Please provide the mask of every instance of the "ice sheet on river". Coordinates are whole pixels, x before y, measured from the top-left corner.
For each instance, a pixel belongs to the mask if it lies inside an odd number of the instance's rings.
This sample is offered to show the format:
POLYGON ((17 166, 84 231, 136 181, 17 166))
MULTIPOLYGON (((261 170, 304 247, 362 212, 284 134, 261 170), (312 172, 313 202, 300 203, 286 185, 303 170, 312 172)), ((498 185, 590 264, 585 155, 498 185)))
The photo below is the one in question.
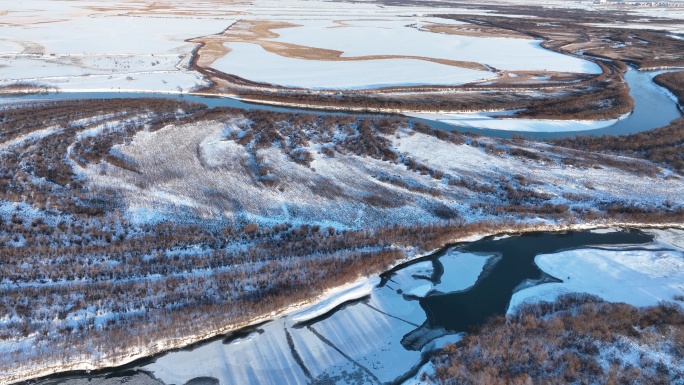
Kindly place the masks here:
POLYGON ((656 305, 661 301, 674 301, 675 295, 684 295, 684 252, 666 242, 667 239, 673 240, 680 239, 684 235, 682 231, 669 230, 659 233, 660 237, 654 245, 662 248, 651 247, 618 249, 596 248, 586 248, 550 254, 539 255, 534 259, 540 269, 549 274, 562 280, 562 283, 548 283, 518 291, 512 297, 508 311, 510 313, 523 302, 552 301, 564 293, 574 292, 594 294, 610 302, 623 302, 638 306, 649 306, 656 305))

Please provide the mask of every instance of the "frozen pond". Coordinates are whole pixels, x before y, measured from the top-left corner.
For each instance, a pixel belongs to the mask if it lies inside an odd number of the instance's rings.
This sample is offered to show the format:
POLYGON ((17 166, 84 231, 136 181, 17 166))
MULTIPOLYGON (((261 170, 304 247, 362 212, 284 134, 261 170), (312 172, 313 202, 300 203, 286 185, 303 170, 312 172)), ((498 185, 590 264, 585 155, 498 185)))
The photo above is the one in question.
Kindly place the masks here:
POLYGON ((506 237, 490 237, 479 241, 451 246, 427 257, 410 262, 369 280, 368 291, 363 285, 338 293, 339 305, 331 307, 336 297, 316 307, 279 317, 271 321, 183 350, 168 353, 118 370, 97 374, 66 374, 43 380, 39 384, 77 385, 96 378, 100 384, 127 379, 140 383, 169 384, 360 384, 403 383, 413 377, 436 349, 448 342, 458 341, 463 332, 494 315, 505 314, 512 300, 514 305, 526 300, 549 299, 566 291, 584 291, 613 300, 635 302, 633 293, 651 292, 654 296, 637 300, 636 305, 656 304, 660 300, 672 300, 672 294, 684 294, 684 256, 680 247, 684 240, 684 232, 676 230, 661 230, 648 233, 636 230, 613 230, 595 232, 537 233, 506 237), (625 284, 597 289, 586 280, 588 275, 595 282, 609 282, 611 278, 631 280, 625 284), (620 276, 620 271, 630 275, 637 270, 645 274, 620 276))

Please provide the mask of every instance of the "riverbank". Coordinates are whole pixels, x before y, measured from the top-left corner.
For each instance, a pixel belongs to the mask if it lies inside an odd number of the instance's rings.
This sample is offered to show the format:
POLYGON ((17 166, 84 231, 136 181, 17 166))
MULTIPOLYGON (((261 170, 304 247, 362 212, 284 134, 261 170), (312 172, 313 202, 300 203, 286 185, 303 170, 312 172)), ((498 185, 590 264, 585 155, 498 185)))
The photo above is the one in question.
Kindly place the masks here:
MULTIPOLYGON (((91 362, 82 362, 69 365, 61 365, 25 373, 2 380, 7 384, 58 373, 78 371, 111 370, 126 364, 146 358, 162 356, 169 352, 191 346, 227 333, 233 332, 279 318, 286 316, 305 318, 313 315, 318 317, 343 303, 366 296, 377 283, 377 274, 382 272, 374 272, 353 282, 330 289, 316 298, 294 304, 280 310, 254 319, 246 323, 229 325, 206 333, 175 340, 157 341, 154 346, 150 346, 146 349, 131 353, 118 360, 95 364, 91 362)), ((553 225, 539 225, 523 228, 497 229, 491 232, 483 232, 453 238, 441 248, 425 252, 417 252, 393 263, 382 271, 394 270, 423 259, 428 259, 445 248, 468 242, 474 242, 486 237, 507 234, 517 234, 529 232, 549 232, 606 229, 618 227, 643 228, 684 228, 681 224, 672 223, 666 224, 656 224, 621 222, 609 223, 553 225)))

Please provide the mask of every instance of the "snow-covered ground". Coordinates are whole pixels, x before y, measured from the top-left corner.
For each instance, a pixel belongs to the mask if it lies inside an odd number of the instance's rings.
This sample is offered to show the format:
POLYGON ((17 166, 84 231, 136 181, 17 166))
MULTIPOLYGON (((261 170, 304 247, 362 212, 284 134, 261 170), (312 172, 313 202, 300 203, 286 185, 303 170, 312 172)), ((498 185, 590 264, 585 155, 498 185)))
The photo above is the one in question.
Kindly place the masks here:
POLYGON ((18 82, 29 82, 59 87, 62 91, 120 91, 177 92, 186 91, 206 83, 202 76, 183 67, 195 45, 184 40, 198 36, 218 32, 234 21, 230 14, 219 17, 166 15, 157 17, 127 13, 144 8, 144 4, 116 6, 104 1, 29 0, 21 2, 5 2, 0 5, 0 12, 7 11, 0 21, 3 32, 0 41, 0 85, 18 82))
POLYGON ((409 113, 410 116, 442 122, 452 125, 472 128, 496 130, 526 132, 570 132, 592 130, 610 126, 627 117, 630 114, 626 114, 618 119, 604 120, 595 121, 589 120, 562 120, 540 119, 510 118, 497 118, 491 113, 447 113, 439 114, 417 113, 409 113))
POLYGON ((562 283, 549 283, 527 288, 513 294, 508 312, 512 312, 521 303, 540 300, 553 301, 561 294, 573 292, 586 293, 598 296, 608 301, 628 303, 637 306, 648 306, 655 305, 662 301, 673 301, 676 295, 684 295, 684 252, 681 247, 684 230, 663 230, 657 232, 657 248, 625 249, 621 250, 601 248, 589 248, 565 251, 557 253, 537 256, 534 261, 543 271, 563 281, 562 283))
MULTIPOLYGON (((617 28, 621 28, 633 30, 645 29, 652 30, 663 30, 678 34, 684 33, 684 28, 678 23, 669 23, 666 22, 662 23, 617 23, 596 23, 588 24, 596 27, 617 28)), ((677 19, 684 19, 684 11, 680 10, 666 9, 659 9, 657 10, 651 10, 652 13, 659 14, 657 17, 665 17, 677 19)), ((649 21, 651 20, 647 19, 645 20, 649 21)))
MULTIPOLYGON (((237 20, 288 21, 300 26, 275 30, 281 36, 269 40, 342 51, 342 57, 374 55, 399 55, 478 62, 503 70, 542 70, 587 73, 599 73, 599 68, 593 63, 542 49, 536 40, 461 36, 433 33, 415 25, 458 24, 451 20, 421 15, 442 14, 495 14, 486 10, 445 6, 379 6, 371 1, 350 3, 306 0, 232 2, 168 1, 162 5, 149 1, 114 4, 108 1, 27 0, 0 4, 2 35, 0 39, 0 84, 27 81, 56 86, 66 90, 181 92, 205 84, 204 79, 184 67, 195 45, 184 40, 219 33, 237 20)), ((294 66, 313 75, 310 80, 295 82, 285 74, 275 79, 268 66, 258 60, 276 60, 276 54, 266 55, 258 49, 238 46, 223 63, 252 58, 249 79, 279 84, 317 88, 355 88, 385 85, 430 84, 443 80, 451 84, 467 81, 478 72, 457 68, 447 77, 442 76, 446 69, 428 61, 330 62, 298 63, 305 60, 279 58, 281 68, 290 69, 294 66), (331 79, 322 79, 328 72, 316 72, 317 68, 333 64, 340 67, 339 74, 331 79), (378 80, 352 73, 378 73, 387 78, 378 80), (406 72, 419 77, 415 79, 402 79, 398 77, 406 72), (431 74, 435 77, 427 82, 420 79, 431 74), (377 68, 392 69, 386 74, 377 68)), ((681 17, 681 9, 636 9, 647 14, 681 17)), ((482 78, 491 77, 491 73, 481 71, 482 78)), ((554 6, 575 6, 564 2, 554 6)), ((590 4, 580 8, 593 8, 590 4)))
MULTIPOLYGON (((438 59, 477 63, 502 70, 537 70, 585 73, 601 73, 600 68, 594 63, 569 56, 563 55, 541 48, 538 41, 518 38, 500 38, 450 35, 430 32, 416 27, 416 18, 396 17, 391 18, 356 20, 311 20, 291 19, 286 21, 298 26, 273 30, 280 36, 266 40, 340 52, 340 58, 365 60, 311 60, 287 57, 266 51, 258 46, 244 43, 228 43, 231 52, 213 64, 213 68, 254 81, 286 86, 316 89, 363 89, 391 86, 436 85, 452 85, 487 79, 498 76, 490 72, 428 61, 438 59), (403 57, 379 60, 378 56, 403 57)), ((429 18, 429 22, 451 24, 447 19, 429 18)))
MULTIPOLYGON (((379 6, 373 3, 349 3, 308 0, 233 2, 168 1, 164 6, 150 2, 140 2, 115 5, 105 1, 27 0, 18 4, 9 2, 1 4, 3 34, 0 40, 0 86, 17 83, 30 83, 55 87, 64 91, 185 93, 209 84, 198 72, 187 69, 191 54, 196 45, 185 40, 219 33, 235 22, 278 21, 291 23, 294 27, 274 29, 278 37, 260 38, 267 43, 282 43, 339 51, 341 60, 307 60, 268 51, 257 44, 232 42, 226 45, 231 51, 212 65, 219 70, 255 81, 300 88, 353 90, 394 86, 437 85, 454 85, 497 77, 497 73, 481 69, 465 68, 448 60, 483 64, 497 70, 519 70, 600 73, 599 67, 594 63, 541 48, 539 41, 520 38, 501 38, 455 35, 429 32, 425 27, 440 24, 457 24, 461 22, 429 16, 436 14, 482 14, 488 11, 448 7, 402 6, 379 6)), ((430 116, 449 124, 488 129, 535 132, 546 131, 584 131, 610 126, 616 121, 559 121, 492 118, 475 114, 430 116)))
POLYGON ((370 294, 375 286, 381 281, 378 277, 368 279, 364 279, 360 282, 354 284, 349 287, 344 289, 306 309, 291 316, 291 320, 295 323, 304 322, 325 314, 341 304, 361 298, 370 294))
MULTIPOLYGON (((445 207, 470 220, 488 219, 488 214, 472 209, 473 203, 500 204, 500 198, 486 194, 473 195, 470 190, 450 186, 447 180, 440 180, 376 159, 351 155, 330 157, 319 153, 319 144, 311 142, 305 149, 312 153, 311 169, 294 163, 276 147, 260 149, 259 155, 282 190, 261 188, 253 183, 244 165, 251 161, 246 148, 232 140, 222 140, 228 129, 221 123, 204 122, 200 124, 171 125, 154 132, 138 132, 129 144, 115 146, 116 150, 139 165, 142 175, 112 166, 107 168, 107 175, 101 175, 97 166, 77 170, 96 188, 110 187, 122 190, 132 216, 142 221, 153 220, 154 216, 137 214, 189 209, 219 215, 233 215, 225 210, 225 201, 205 194, 208 188, 219 196, 234 197, 250 221, 265 225, 283 222, 318 224, 340 228, 375 226, 390 223, 417 223, 438 220, 433 207, 445 207), (315 186, 329 186, 330 191, 339 191, 354 197, 377 194, 398 202, 390 207, 368 205, 359 198, 343 201, 332 195, 319 193, 315 186), (411 185, 439 191, 439 196, 427 195, 378 180, 377 175, 390 175, 411 185), (324 219, 320 214, 321 210, 326 213, 324 219)), ((656 206, 681 194, 680 180, 657 177, 636 178, 629 172, 613 167, 579 169, 556 163, 534 162, 518 157, 489 155, 483 149, 446 142, 425 134, 400 131, 388 138, 394 151, 412 158, 428 167, 452 175, 466 176, 474 182, 487 185, 503 177, 519 174, 535 182, 535 189, 549 194, 554 204, 568 203, 565 195, 590 195, 594 200, 629 202, 637 201, 656 206)))

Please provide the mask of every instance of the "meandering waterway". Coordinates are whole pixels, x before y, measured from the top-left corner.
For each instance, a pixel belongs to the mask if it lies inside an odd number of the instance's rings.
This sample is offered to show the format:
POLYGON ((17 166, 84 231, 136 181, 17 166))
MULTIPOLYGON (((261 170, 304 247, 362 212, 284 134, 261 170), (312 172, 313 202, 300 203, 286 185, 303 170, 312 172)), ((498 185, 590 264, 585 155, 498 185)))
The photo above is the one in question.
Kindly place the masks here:
MULTIPOLYGON (((498 137, 509 137, 515 134, 522 134, 529 138, 541 139, 582 135, 617 135, 628 134, 650 130, 667 125, 673 120, 681 116, 681 110, 677 103, 665 89, 655 84, 652 80, 654 75, 663 71, 645 72, 630 68, 625 75, 625 81, 630 85, 630 94, 636 103, 633 112, 616 123, 606 127, 587 131, 541 132, 517 131, 506 131, 456 125, 433 119, 411 118, 415 121, 420 121, 439 129, 471 132, 498 137)), ((289 113, 307 113, 345 115, 354 114, 349 112, 337 111, 326 111, 284 107, 244 102, 234 98, 209 96, 148 93, 116 92, 61 92, 17 97, 0 96, 0 103, 34 100, 66 100, 89 99, 146 98, 170 98, 202 103, 210 107, 216 107, 220 106, 247 109, 255 109, 289 113)), ((380 115, 378 114, 360 114, 364 115, 380 115)), ((553 126, 548 130, 553 131, 553 126)))

